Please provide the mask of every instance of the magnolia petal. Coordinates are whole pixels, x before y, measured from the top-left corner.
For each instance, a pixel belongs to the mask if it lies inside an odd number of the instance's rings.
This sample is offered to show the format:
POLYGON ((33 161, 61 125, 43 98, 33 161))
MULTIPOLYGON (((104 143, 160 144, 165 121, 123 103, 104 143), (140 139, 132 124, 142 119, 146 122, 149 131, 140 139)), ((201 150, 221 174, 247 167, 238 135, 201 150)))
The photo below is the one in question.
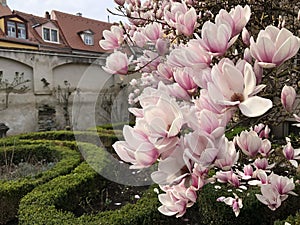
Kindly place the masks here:
POLYGON ((267 112, 271 107, 272 109, 272 101, 268 99, 263 98, 258 96, 252 96, 254 97, 250 97, 243 102, 239 104, 239 107, 241 111, 245 116, 250 117, 255 117, 260 116, 267 112))

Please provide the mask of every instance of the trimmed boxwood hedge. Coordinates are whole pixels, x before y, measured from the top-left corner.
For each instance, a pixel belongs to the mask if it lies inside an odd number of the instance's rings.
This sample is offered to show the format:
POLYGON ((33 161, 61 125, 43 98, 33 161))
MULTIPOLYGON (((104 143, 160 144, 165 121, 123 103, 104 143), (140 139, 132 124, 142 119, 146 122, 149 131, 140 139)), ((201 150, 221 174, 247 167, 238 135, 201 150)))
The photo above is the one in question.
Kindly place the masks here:
POLYGON ((69 173, 73 169, 81 162, 81 157, 78 151, 75 151, 61 144, 55 143, 40 143, 22 144, 14 141, 15 145, 0 147, 0 164, 4 165, 4 154, 6 154, 7 159, 10 160, 10 157, 13 156, 13 162, 17 164, 28 157, 28 155, 34 155, 38 159, 48 158, 48 160, 53 159, 58 160, 54 167, 46 171, 39 173, 34 176, 30 176, 14 180, 0 180, 0 224, 14 219, 17 213, 20 199, 27 193, 31 191, 35 187, 52 179, 60 175, 69 173))
POLYGON ((67 131, 63 130, 61 131, 57 131, 37 132, 19 135, 14 138, 23 139, 29 139, 40 140, 44 139, 49 140, 75 141, 82 142, 86 142, 94 144, 98 146, 108 148, 106 149, 111 150, 111 147, 114 142, 117 141, 123 137, 121 135, 117 135, 111 132, 106 132, 84 131, 67 131))
MULTIPOLYGON (((134 225, 143 224, 175 224, 179 221, 183 222, 183 220, 172 217, 166 217, 159 213, 157 209, 160 205, 156 193, 154 193, 153 188, 146 192, 140 200, 135 204, 128 204, 119 210, 102 212, 91 215, 87 214, 77 217, 73 212, 76 208, 81 198, 86 195, 95 188, 100 190, 111 183, 102 177, 96 172, 85 162, 77 167, 72 173, 58 177, 44 184, 37 187, 29 193, 21 200, 19 212, 19 218, 20 224, 41 224, 80 225, 105 224, 109 225, 120 224, 134 225)), ((102 150, 103 157, 99 157, 99 148, 87 143, 80 143, 80 145, 84 145, 85 149, 89 148, 91 156, 93 151, 97 151, 98 157, 94 159, 104 168, 106 164, 111 162, 106 156, 106 152, 102 150)))
POLYGON ((286 225, 286 222, 292 225, 300 225, 300 211, 299 211, 294 215, 295 216, 291 215, 287 218, 285 220, 279 221, 275 221, 274 225, 286 225))
MULTIPOLYGON (((216 189, 213 185, 206 185, 201 191, 199 196, 198 201, 199 212, 202 216, 201 220, 199 224, 204 225, 210 224, 217 225, 233 225, 237 224, 250 225, 272 225, 275 221, 279 219, 283 219, 292 214, 295 214, 299 209, 299 197, 297 196, 290 195, 287 200, 283 202, 281 206, 275 211, 270 210, 267 206, 259 202, 254 194, 261 192, 258 187, 253 187, 247 191, 247 196, 245 196, 245 193, 235 192, 238 196, 243 197, 243 207, 238 217, 236 217, 231 208, 224 203, 215 201, 217 198, 223 196, 229 197, 233 197, 232 193, 227 191, 228 187, 221 190, 216 189)), ((300 186, 297 184, 295 192, 300 195, 300 186)))

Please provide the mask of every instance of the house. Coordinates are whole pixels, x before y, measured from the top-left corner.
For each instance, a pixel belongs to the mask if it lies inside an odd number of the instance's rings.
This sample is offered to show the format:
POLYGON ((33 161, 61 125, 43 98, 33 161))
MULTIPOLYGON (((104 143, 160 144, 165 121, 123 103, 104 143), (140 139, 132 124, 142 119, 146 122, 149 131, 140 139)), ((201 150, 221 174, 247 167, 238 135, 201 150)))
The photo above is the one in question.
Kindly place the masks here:
POLYGON ((111 111, 116 112, 114 118, 126 119, 127 111, 127 94, 122 92, 118 84, 119 78, 106 73, 102 68, 108 53, 100 47, 99 42, 103 37, 102 31, 110 28, 112 24, 84 17, 80 14, 74 15, 58 11, 46 12, 44 17, 36 16, 29 13, 10 9, 6 0, 0 0, 0 122, 5 124, 10 128, 7 134, 13 134, 34 131, 61 129, 71 125, 74 129, 82 130, 100 123, 108 123, 111 119, 111 111))

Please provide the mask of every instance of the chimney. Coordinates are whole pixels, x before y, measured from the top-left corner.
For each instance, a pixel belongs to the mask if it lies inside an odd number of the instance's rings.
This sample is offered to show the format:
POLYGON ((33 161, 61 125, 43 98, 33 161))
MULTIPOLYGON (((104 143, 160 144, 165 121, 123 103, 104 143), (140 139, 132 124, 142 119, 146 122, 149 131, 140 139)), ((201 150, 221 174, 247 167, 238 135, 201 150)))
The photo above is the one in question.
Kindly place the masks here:
POLYGON ((2 5, 3 6, 7 6, 7 4, 6 0, 0 0, 0 2, 2 5))
POLYGON ((83 13, 79 12, 75 14, 77 15, 75 16, 80 16, 81 18, 82 14, 83 13))
POLYGON ((51 18, 50 14, 47 10, 45 13, 45 18, 50 20, 51 18))

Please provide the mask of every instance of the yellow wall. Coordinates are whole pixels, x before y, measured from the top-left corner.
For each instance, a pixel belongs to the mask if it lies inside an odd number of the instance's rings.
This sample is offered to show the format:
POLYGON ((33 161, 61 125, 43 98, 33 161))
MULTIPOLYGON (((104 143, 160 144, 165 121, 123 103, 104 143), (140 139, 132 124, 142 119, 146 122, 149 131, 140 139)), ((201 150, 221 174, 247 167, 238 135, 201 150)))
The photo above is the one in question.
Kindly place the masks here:
POLYGON ((4 33, 5 31, 4 18, 0 19, 0 28, 4 33))
POLYGON ((19 44, 10 42, 6 42, 0 41, 0 47, 15 48, 27 49, 38 50, 38 47, 34 46, 19 44))
POLYGON ((23 21, 17 18, 11 18, 8 20, 10 20, 23 23, 23 21))

